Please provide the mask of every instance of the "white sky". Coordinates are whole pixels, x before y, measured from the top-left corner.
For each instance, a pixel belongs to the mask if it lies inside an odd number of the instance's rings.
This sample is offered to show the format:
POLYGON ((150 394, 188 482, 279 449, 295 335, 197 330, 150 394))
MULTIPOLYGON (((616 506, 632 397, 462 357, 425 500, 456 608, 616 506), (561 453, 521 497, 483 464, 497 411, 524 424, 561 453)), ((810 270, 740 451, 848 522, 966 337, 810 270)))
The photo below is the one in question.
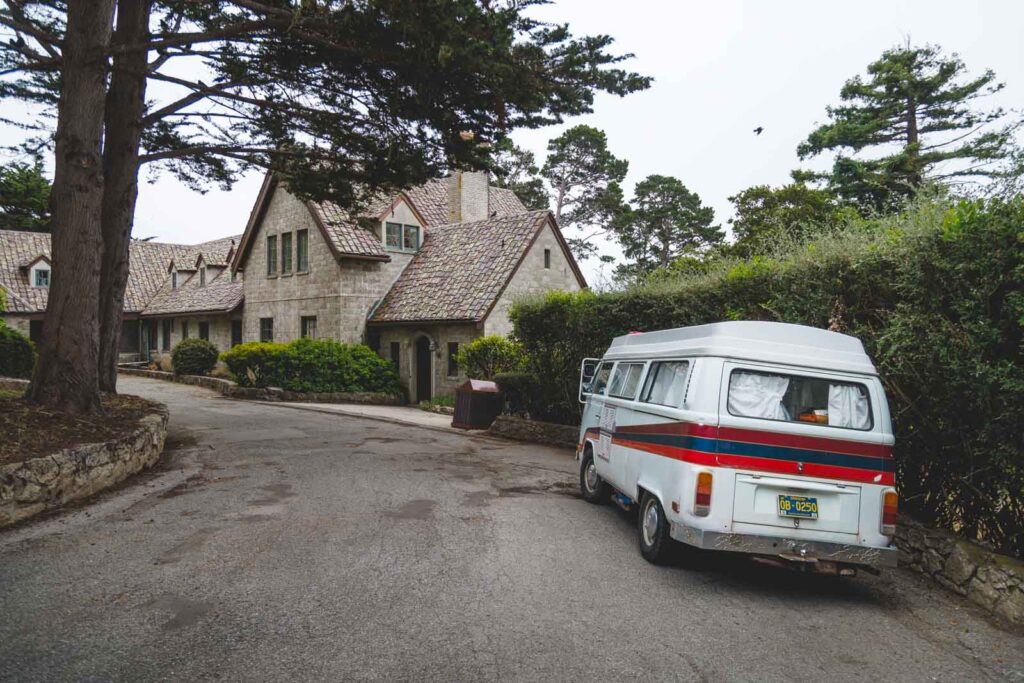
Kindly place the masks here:
MULTIPOLYGON (((798 163, 795 147, 825 116, 825 105, 837 103, 840 86, 888 48, 911 38, 913 44, 936 43, 962 57, 973 75, 991 67, 1007 87, 989 101, 1011 110, 1024 104, 1024 2, 952 0, 849 0, 842 2, 815 0, 720 0, 697 2, 560 0, 534 11, 539 18, 568 22, 576 34, 608 33, 616 38, 614 51, 636 53, 627 67, 656 79, 650 90, 623 98, 599 96, 594 113, 549 129, 517 132, 512 138, 543 160, 547 141, 572 124, 584 122, 606 131, 611 152, 631 162, 625 189, 628 198, 636 181, 654 173, 678 177, 716 210, 716 218, 724 225, 732 213, 728 196, 754 184, 784 184, 798 163), (766 130, 757 138, 751 130, 759 125, 766 130)), ((226 193, 213 188, 205 195, 195 193, 168 176, 141 186, 134 233, 138 237, 155 236, 161 241, 192 243, 242 232, 257 193, 262 174, 253 173, 226 193)), ((598 264, 593 260, 582 265, 589 280, 599 280, 598 264)), ((9 144, 19 139, 15 130, 0 130, 0 143, 9 144)), ((616 245, 605 245, 603 252, 618 255, 616 245)))

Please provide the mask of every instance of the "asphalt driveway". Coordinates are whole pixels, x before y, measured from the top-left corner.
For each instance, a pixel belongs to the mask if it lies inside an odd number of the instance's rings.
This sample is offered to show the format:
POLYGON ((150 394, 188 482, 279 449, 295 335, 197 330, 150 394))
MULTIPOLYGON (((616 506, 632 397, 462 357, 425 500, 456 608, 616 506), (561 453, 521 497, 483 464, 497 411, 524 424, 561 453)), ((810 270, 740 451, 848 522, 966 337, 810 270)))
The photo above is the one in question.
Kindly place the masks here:
POLYGON ((171 406, 171 441, 163 463, 154 470, 79 508, 0 534, 0 680, 339 680, 355 678, 421 680, 585 680, 623 678, 700 680, 955 680, 1024 679, 1024 638, 998 629, 971 605, 902 572, 845 579, 810 577, 763 567, 733 556, 712 556, 671 567, 651 567, 638 554, 632 517, 614 507, 596 508, 577 498, 572 454, 557 450, 272 405, 231 401, 200 388, 122 377, 120 391, 156 398, 171 406))

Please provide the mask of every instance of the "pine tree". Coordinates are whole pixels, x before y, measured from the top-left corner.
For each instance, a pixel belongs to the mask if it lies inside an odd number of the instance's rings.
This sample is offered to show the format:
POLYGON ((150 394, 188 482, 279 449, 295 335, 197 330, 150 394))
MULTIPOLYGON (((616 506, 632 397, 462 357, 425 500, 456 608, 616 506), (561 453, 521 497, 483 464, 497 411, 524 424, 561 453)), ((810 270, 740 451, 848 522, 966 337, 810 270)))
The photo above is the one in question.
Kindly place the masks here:
POLYGON ((868 66, 866 80, 859 75, 847 81, 840 93, 841 105, 827 108, 830 122, 820 126, 797 149, 801 160, 829 151, 838 152, 831 173, 819 175, 840 197, 864 209, 891 211, 928 182, 962 185, 1018 172, 1008 164, 1014 152, 1015 133, 1020 123, 994 127, 1006 115, 1002 109, 979 109, 977 101, 1002 89, 991 69, 974 78, 965 78, 966 67, 956 54, 946 57, 938 46, 908 47, 886 50, 879 59, 868 66))
POLYGON ((50 218, 48 206, 50 193, 50 183, 43 173, 41 163, 31 164, 15 162, 0 167, 0 229, 42 232, 48 231, 50 218))
POLYGON ((699 257, 722 244, 725 234, 714 222, 714 209, 703 205, 699 196, 690 190, 677 178, 652 174, 637 184, 631 204, 615 223, 615 234, 629 262, 616 268, 616 277, 621 280, 644 277, 657 269, 664 269, 677 259, 687 257, 699 257))
POLYGON ((494 175, 494 185, 512 190, 528 209, 543 209, 549 207, 549 196, 541 178, 534 154, 515 145, 511 140, 506 138, 495 145, 492 151, 492 162, 491 169, 494 175))

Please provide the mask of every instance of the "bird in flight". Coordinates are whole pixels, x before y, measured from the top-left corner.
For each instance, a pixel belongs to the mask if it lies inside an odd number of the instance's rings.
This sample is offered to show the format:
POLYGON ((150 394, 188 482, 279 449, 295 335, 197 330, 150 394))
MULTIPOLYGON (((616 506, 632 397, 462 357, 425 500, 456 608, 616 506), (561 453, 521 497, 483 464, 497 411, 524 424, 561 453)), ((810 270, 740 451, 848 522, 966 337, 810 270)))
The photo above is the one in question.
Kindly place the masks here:
POLYGON ((756 135, 760 135, 763 131, 765 129, 761 126, 756 127, 758 128, 753 129, 753 131, 756 135))

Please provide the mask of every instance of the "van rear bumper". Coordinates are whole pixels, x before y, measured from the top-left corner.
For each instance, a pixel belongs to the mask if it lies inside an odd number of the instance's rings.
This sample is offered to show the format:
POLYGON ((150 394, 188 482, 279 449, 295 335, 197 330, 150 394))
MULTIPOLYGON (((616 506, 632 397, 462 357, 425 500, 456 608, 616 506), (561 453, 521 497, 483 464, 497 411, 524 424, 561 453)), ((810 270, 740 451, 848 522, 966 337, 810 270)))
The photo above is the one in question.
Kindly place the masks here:
POLYGON ((793 539, 789 538, 709 531, 672 523, 670 533, 675 540, 706 550, 726 551, 775 556, 794 561, 815 562, 819 560, 877 567, 897 567, 897 551, 895 547, 886 548, 793 539))

